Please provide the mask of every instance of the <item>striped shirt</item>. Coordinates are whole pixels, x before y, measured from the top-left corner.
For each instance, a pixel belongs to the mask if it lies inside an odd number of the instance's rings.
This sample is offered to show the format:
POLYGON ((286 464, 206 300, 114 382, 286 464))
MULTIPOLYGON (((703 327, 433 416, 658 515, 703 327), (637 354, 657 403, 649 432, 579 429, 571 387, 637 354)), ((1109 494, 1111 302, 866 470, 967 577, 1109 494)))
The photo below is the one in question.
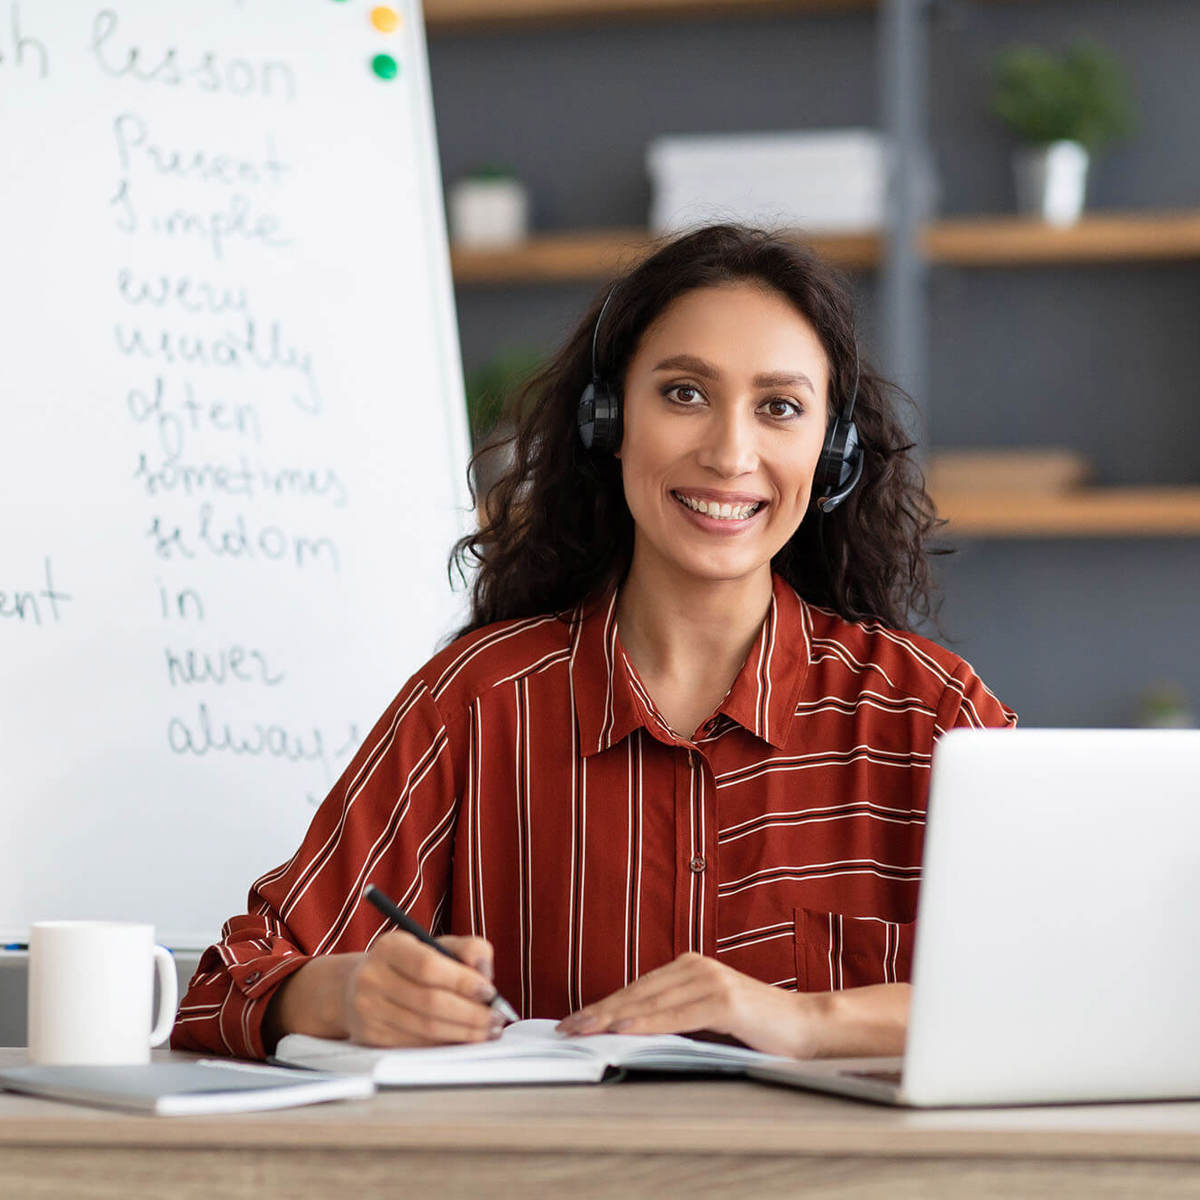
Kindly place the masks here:
POLYGON ((566 619, 550 615, 486 626, 450 644, 404 686, 320 808, 294 858, 254 883, 246 915, 233 917, 203 957, 179 1011, 173 1047, 261 1058, 263 1012, 275 988, 313 955, 364 950, 387 926, 361 892, 372 881, 435 933, 471 933, 494 943, 497 988, 527 1017, 560 1017, 688 951, 697 951, 780 988, 815 991, 908 979, 931 756, 935 740, 951 726, 1010 726, 1016 721, 963 660, 925 639, 873 623, 853 624, 804 601, 777 577, 769 613, 743 667, 716 713, 688 738, 674 732, 658 711, 623 650, 616 625, 616 593, 566 619))

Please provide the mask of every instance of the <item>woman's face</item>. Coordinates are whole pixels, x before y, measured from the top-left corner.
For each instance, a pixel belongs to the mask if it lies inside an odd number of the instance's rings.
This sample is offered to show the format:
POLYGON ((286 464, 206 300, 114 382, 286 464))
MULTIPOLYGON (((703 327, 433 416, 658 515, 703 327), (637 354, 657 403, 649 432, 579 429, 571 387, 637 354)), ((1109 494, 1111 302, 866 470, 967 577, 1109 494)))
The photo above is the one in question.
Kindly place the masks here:
POLYGON ((696 289, 679 296, 645 331, 628 368, 623 395, 624 433, 620 451, 625 496, 635 523, 635 562, 657 559, 659 566, 700 580, 736 580, 769 569, 770 560, 792 536, 805 514, 826 429, 828 373, 827 356, 811 324, 779 293, 749 282, 696 289))

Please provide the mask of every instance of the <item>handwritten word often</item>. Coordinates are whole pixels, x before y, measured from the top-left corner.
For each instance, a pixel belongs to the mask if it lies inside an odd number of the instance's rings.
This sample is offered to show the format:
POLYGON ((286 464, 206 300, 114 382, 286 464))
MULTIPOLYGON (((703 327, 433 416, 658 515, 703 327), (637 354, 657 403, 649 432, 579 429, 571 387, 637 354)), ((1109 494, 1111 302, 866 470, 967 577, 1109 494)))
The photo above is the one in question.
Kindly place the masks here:
POLYGON ((202 149, 183 149, 163 146, 149 140, 149 129, 145 119, 135 114, 126 112, 118 115, 113 122, 113 131, 122 173, 129 174, 140 164, 148 167, 157 174, 175 179, 196 181, 231 186, 279 185, 288 167, 277 159, 270 135, 266 139, 266 150, 264 156, 251 158, 229 153, 215 153, 202 149))
POLYGON ((6 54, 4 42, 0 39, 0 67, 32 68, 39 80, 47 78, 49 71, 49 55, 45 44, 39 40, 24 33, 21 21, 19 6, 14 0, 10 8, 10 18, 9 31, 11 47, 6 54))
POLYGON ((286 562, 302 569, 309 565, 327 566, 336 573, 340 570, 340 553, 332 539, 290 533, 276 525, 266 525, 252 529, 242 513, 223 519, 216 517, 212 504, 201 504, 194 525, 184 526, 155 515, 146 534, 156 555, 167 560, 179 558, 191 560, 205 553, 215 557, 239 560, 263 559, 274 562, 286 562))
POLYGON ((238 57, 225 58, 210 50, 197 53, 187 53, 174 46, 150 50, 118 39, 119 16, 114 9, 106 8, 97 13, 92 24, 90 49, 97 67, 107 76, 172 87, 190 87, 205 93, 226 93, 234 96, 294 100, 297 91, 295 74, 290 64, 282 60, 263 60, 238 57))
POLYGON ((263 653, 256 649, 246 648, 238 643, 213 652, 193 649, 177 652, 165 647, 168 679, 172 687, 202 683, 222 685, 228 682, 250 683, 276 686, 284 680, 284 675, 271 670, 263 653))
POLYGON ((151 332, 140 326, 118 322, 114 329, 117 347, 125 356, 158 360, 170 366, 184 365, 236 369, 255 368, 298 372, 304 381, 302 393, 292 395, 293 402, 305 412, 318 413, 324 405, 314 375, 311 354, 286 340, 281 321, 274 320, 263 330, 255 319, 247 319, 242 330, 207 337, 164 328, 151 332))
POLYGON ((251 404, 232 404, 218 399, 204 403, 196 399, 193 385, 187 381, 182 382, 182 396, 169 395, 166 380, 159 374, 149 389, 131 388, 126 395, 126 404, 130 417, 138 423, 154 422, 161 450, 170 458, 182 454, 188 434, 227 433, 262 441, 262 428, 257 408, 251 404))
POLYGON ((139 458, 133 478, 143 483, 147 494, 153 496, 179 491, 189 496, 207 492, 252 498, 263 495, 329 498, 335 507, 344 507, 347 501, 347 490, 336 470, 330 467, 272 469, 260 463, 253 466, 244 455, 236 465, 224 463, 186 463, 173 456, 153 466, 144 451, 139 458))
POLYGON ((48 623, 58 624, 62 618, 61 605, 72 600, 70 595, 60 591, 54 586, 52 560, 47 556, 44 560, 44 585, 37 590, 20 589, 13 591, 0 590, 0 619, 13 619, 19 622, 39 626, 43 625, 43 613, 48 617, 48 623))

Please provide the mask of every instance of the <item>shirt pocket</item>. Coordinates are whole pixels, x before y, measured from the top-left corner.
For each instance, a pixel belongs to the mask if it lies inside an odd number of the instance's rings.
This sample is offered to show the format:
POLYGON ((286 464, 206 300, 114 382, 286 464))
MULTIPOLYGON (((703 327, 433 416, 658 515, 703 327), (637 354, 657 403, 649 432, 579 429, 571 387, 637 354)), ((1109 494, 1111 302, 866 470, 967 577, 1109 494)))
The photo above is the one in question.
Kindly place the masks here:
POLYGON ((910 981, 915 922, 900 923, 879 918, 855 916, 808 909, 795 909, 795 956, 797 991, 818 992, 885 983, 910 981))

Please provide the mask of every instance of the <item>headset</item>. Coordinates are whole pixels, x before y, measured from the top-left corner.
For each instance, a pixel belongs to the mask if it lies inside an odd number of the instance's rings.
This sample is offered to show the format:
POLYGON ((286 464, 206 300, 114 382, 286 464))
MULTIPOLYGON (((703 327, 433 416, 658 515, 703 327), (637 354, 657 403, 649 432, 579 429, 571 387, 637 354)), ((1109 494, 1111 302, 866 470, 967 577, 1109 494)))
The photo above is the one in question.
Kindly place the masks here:
MULTIPOLYGON (((856 338, 854 344, 854 380, 848 398, 826 436, 814 475, 813 494, 818 509, 822 514, 832 512, 848 497, 860 480, 864 467, 864 456, 853 414, 859 382, 859 362, 856 338)), ((621 398, 599 374, 597 359, 598 335, 607 309, 615 291, 614 286, 605 298, 593 330, 591 361, 592 377, 582 394, 577 406, 577 424, 581 442, 587 450, 600 454, 612 454, 619 449, 623 433, 621 398)))

